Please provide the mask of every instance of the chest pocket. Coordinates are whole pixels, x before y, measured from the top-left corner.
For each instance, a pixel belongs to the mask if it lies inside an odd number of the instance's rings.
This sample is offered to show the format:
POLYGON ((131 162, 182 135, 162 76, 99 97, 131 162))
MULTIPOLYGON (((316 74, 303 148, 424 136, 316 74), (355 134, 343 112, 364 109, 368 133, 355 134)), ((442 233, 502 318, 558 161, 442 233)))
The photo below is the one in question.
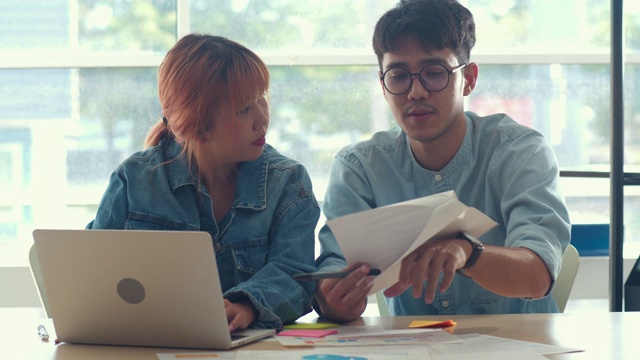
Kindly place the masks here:
POLYGON ((264 238, 246 240, 241 242, 235 242, 232 246, 231 252, 236 269, 236 273, 239 277, 238 281, 245 281, 248 279, 266 265, 268 253, 268 241, 266 237, 264 238))
POLYGON ((125 230, 148 230, 171 231, 200 231, 199 227, 192 225, 151 215, 130 212, 124 225, 125 230))

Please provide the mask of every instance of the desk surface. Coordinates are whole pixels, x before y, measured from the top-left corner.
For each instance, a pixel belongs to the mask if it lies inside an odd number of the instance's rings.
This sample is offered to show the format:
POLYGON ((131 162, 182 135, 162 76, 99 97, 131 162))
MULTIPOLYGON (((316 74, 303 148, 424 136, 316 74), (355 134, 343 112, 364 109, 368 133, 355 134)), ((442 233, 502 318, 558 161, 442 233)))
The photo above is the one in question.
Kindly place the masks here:
MULTIPOLYGON (((453 330, 453 334, 479 333, 488 335, 581 349, 585 352, 547 356, 551 359, 640 359, 640 338, 637 333, 640 325, 640 312, 629 312, 615 313, 594 311, 590 312, 555 314, 490 315, 464 316, 429 316, 422 319, 439 320, 452 319, 458 323, 453 330)), ((0 349, 0 358, 39 359, 157 359, 156 354, 160 352, 189 352, 183 349, 80 345, 66 344, 54 345, 52 341, 43 343, 38 339, 37 328, 38 324, 47 324, 49 331, 54 332, 49 319, 41 319, 40 309, 24 308, 0 308, 0 338, 3 345, 0 349)), ((404 329, 411 321, 422 317, 365 317, 351 322, 350 325, 381 325, 388 329, 404 329)), ((239 350, 274 350, 283 349, 276 341, 263 341, 241 347, 239 350)))

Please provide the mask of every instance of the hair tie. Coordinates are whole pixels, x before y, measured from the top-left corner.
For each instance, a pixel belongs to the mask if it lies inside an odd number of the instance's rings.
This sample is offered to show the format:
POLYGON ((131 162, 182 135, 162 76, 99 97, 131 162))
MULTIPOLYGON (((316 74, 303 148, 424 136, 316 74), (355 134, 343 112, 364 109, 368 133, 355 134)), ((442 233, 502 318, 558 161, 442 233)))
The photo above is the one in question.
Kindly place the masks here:
POLYGON ((168 122, 167 118, 163 116, 162 120, 165 126, 168 126, 168 122))

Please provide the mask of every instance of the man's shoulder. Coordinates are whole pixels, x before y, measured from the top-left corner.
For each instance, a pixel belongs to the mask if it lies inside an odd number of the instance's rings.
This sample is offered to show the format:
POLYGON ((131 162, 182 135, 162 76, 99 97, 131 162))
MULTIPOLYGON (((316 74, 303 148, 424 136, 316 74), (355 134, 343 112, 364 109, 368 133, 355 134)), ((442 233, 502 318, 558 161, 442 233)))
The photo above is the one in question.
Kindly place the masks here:
POLYGON ((471 120, 474 130, 481 138, 485 138, 489 135, 498 133, 512 140, 525 135, 542 136, 539 132, 525 125, 519 123, 505 113, 498 113, 485 116, 481 116, 472 112, 466 112, 466 114, 471 120))
POLYGON ((396 126, 389 130, 376 132, 368 139, 357 142, 343 147, 338 154, 341 156, 347 156, 350 154, 366 154, 376 150, 381 150, 387 152, 396 150, 405 144, 405 136, 403 131, 397 126, 396 126))

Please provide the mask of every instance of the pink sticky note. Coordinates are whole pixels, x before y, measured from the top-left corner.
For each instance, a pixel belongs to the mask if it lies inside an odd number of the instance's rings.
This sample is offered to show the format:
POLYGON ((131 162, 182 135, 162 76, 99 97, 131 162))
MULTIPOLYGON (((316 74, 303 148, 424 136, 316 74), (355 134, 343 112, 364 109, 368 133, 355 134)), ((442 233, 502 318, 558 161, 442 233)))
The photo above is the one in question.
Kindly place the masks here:
POLYGON ((321 338, 329 335, 338 333, 338 331, 334 329, 294 329, 282 331, 277 334, 279 336, 291 336, 300 337, 317 338, 321 338))

